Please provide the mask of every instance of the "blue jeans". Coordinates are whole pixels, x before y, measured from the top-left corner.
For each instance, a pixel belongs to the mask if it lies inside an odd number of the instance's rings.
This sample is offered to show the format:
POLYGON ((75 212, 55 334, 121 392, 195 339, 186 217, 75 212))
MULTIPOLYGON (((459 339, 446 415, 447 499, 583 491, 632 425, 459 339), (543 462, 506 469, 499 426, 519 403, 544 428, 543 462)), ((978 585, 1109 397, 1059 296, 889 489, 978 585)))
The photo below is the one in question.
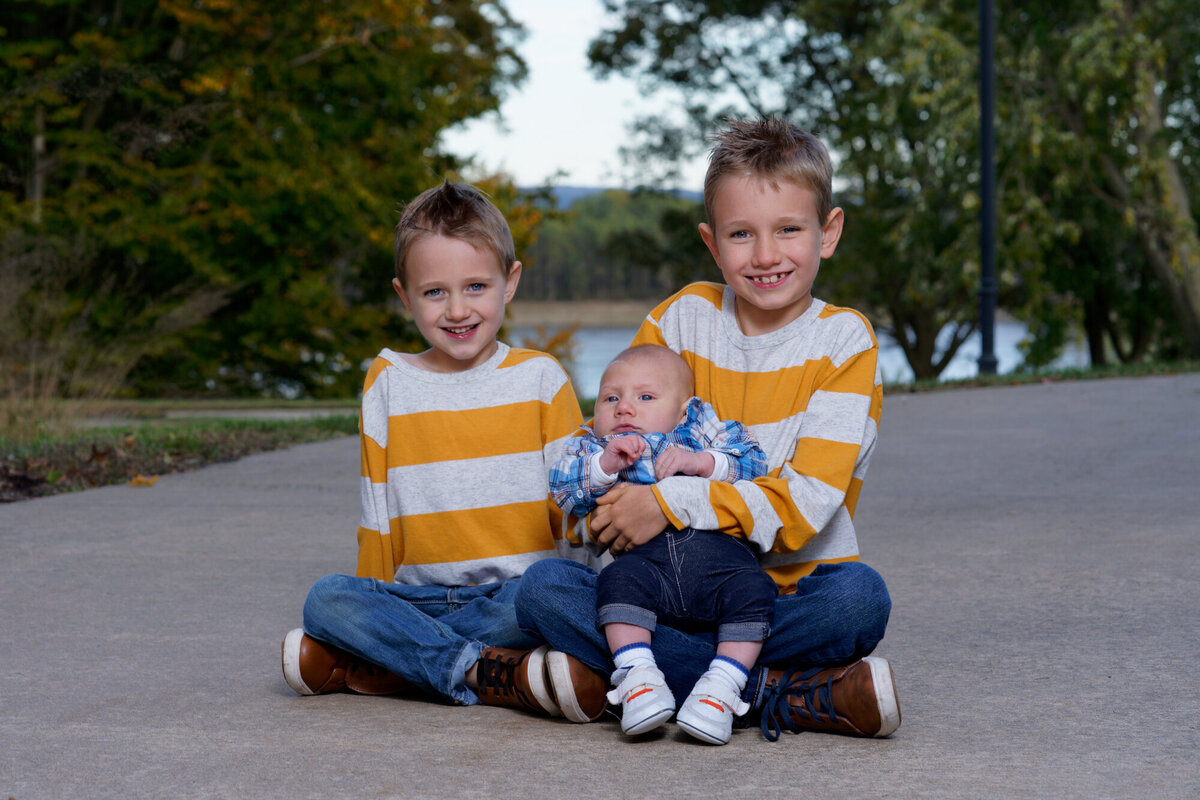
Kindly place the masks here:
MULTIPOLYGON (((892 603, 880 574, 859 561, 821 565, 798 582, 795 593, 780 595, 775 602, 774 624, 742 697, 757 712, 767 680, 767 668, 802 668, 835 666, 850 663, 869 654, 883 637, 892 603)), ((564 559, 546 559, 530 566, 522 577, 515 600, 517 618, 523 630, 603 673, 614 668, 606 641, 596 624, 597 573, 585 565, 564 559)), ((651 647, 675 697, 686 697, 715 655, 715 636, 711 633, 685 633, 661 624, 657 627, 651 647)))
POLYGON ((478 704, 478 697, 465 683, 466 672, 479 658, 484 646, 530 649, 541 644, 518 628, 513 602, 519 580, 463 587, 430 585, 412 586, 335 574, 320 578, 311 588, 304 606, 304 631, 313 638, 328 643, 404 677, 415 685, 462 705, 478 704))
POLYGON ((755 555, 744 540, 717 532, 686 529, 666 531, 615 559, 600 574, 597 586, 597 624, 600 628, 610 623, 628 623, 654 632, 659 622, 680 630, 715 629, 717 641, 757 642, 766 639, 771 627, 777 590, 775 583, 761 568, 755 555))

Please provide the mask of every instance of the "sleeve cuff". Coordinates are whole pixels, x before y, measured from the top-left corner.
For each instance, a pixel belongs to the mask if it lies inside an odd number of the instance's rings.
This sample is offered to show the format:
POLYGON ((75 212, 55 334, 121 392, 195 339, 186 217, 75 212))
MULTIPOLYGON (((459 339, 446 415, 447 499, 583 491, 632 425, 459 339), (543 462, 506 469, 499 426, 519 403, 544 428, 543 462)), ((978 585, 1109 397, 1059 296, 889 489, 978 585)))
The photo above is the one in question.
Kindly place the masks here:
POLYGON ((714 466, 712 474, 707 479, 714 481, 724 482, 728 480, 730 471, 730 457, 726 454, 712 449, 703 451, 712 455, 714 462, 714 466))
POLYGON ((602 453, 595 453, 589 459, 589 470, 591 483, 595 487, 609 487, 616 482, 618 475, 606 473, 600 465, 600 460, 602 453))

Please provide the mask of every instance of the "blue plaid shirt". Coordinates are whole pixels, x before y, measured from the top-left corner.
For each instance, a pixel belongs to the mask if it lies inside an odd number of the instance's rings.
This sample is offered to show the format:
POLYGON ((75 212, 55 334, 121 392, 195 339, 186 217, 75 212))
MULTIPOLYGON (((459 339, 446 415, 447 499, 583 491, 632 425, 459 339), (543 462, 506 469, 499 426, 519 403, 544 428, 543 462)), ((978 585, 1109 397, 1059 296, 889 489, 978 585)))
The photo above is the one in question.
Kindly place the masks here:
POLYGON ((642 434, 630 433, 600 438, 585 426, 586 434, 566 440, 561 456, 549 471, 550 487, 554 501, 564 512, 581 518, 596 508, 595 499, 604 494, 618 482, 641 484, 655 484, 654 460, 670 445, 693 451, 709 450, 728 456, 729 470, 725 480, 731 483, 741 480, 751 480, 767 473, 765 453, 747 429, 740 422, 719 420, 711 404, 694 397, 688 403, 685 419, 670 432, 642 434), (648 445, 638 460, 618 473, 617 480, 611 484, 595 485, 592 479, 591 458, 603 451, 608 441, 618 436, 642 435, 648 445))

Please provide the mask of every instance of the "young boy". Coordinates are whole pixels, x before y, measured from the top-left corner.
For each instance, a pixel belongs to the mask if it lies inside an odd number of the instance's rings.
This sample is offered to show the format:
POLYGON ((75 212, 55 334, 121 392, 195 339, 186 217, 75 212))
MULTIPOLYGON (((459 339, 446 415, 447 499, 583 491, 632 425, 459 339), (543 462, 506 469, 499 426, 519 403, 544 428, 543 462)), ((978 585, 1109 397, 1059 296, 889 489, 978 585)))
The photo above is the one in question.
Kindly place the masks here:
POLYGON ((287 633, 281 650, 285 681, 301 695, 347 690, 368 694, 390 694, 412 686, 461 705, 483 703, 590 721, 605 709, 605 680, 565 654, 551 650, 518 629, 512 602, 520 575, 535 561, 565 550, 556 536, 562 517, 548 495, 547 469, 582 418, 570 383, 556 360, 542 353, 511 348, 495 339, 522 272, 506 221, 492 203, 475 188, 449 182, 419 195, 405 210, 396 228, 394 287, 430 349, 415 355, 384 349, 369 368, 364 387, 361 416, 362 474, 357 577, 328 574, 311 588, 304 607, 304 628, 287 633))
MULTIPOLYGON (((762 571, 753 548, 745 541, 719 532, 668 529, 621 556, 599 573, 597 625, 603 630, 615 664, 608 701, 622 708, 622 731, 631 735, 647 732, 664 723, 676 710, 674 697, 656 663, 649 643, 659 620, 680 628, 703 622, 716 629, 716 654, 680 708, 676 722, 690 735, 716 745, 729 742, 734 715, 748 711, 740 696, 770 628, 777 591, 774 582, 762 571)), ((765 454, 740 423, 719 420, 711 406, 693 395, 694 378, 688 365, 676 352, 658 345, 643 345, 623 351, 608 365, 601 379, 592 431, 568 441, 551 474, 551 493, 564 512, 582 518, 596 507, 595 500, 609 491, 619 479, 647 485, 673 474, 725 481, 751 480, 766 473, 765 454)))
MULTIPOLYGON (((666 527, 716 530, 753 542, 763 554, 759 561, 780 587, 773 625, 742 697, 759 716, 764 735, 775 740, 782 730, 804 729, 886 737, 900 725, 900 713, 891 667, 884 658, 866 657, 883 637, 891 603, 880 575, 859 561, 853 514, 876 439, 882 395, 874 333, 863 315, 813 299, 811 291, 821 259, 833 256, 843 227, 843 211, 832 204, 832 167, 825 147, 811 134, 778 120, 730 123, 712 152, 704 189, 707 220, 698 229, 726 282, 691 284, 652 311, 633 342, 664 344, 682 355, 694 370, 697 394, 712 403, 719 417, 742 420, 767 452, 769 475, 731 484, 675 475, 650 486, 620 485, 601 498, 589 524, 596 539, 616 555, 654 538, 666 527)), ((598 670, 608 666, 607 644, 591 625, 597 574, 585 565, 549 559, 526 572, 515 603, 522 628, 598 670)), ((658 626, 652 648, 673 690, 691 685, 714 652, 711 637, 658 626)))

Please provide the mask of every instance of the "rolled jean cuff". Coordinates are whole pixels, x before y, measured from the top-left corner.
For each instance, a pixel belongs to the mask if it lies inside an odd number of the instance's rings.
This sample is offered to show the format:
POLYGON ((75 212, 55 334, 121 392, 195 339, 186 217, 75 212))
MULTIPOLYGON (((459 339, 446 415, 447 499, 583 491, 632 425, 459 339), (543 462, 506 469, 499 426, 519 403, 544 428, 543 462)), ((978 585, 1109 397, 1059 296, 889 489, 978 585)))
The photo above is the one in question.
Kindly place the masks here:
POLYGON ((480 642, 469 641, 463 647, 454 663, 450 676, 450 683, 447 694, 454 703, 460 705, 475 705, 480 703, 479 696, 466 684, 466 674, 481 657, 483 646, 480 642))
POLYGON ((725 642, 742 642, 765 641, 770 633, 770 626, 767 622, 745 621, 741 622, 720 623, 717 628, 716 639, 718 643, 725 642))
POLYGON ((653 612, 637 606, 619 603, 610 603, 599 608, 597 615, 597 627, 602 628, 606 625, 614 623, 622 623, 634 625, 652 632, 656 629, 657 615, 653 612))

